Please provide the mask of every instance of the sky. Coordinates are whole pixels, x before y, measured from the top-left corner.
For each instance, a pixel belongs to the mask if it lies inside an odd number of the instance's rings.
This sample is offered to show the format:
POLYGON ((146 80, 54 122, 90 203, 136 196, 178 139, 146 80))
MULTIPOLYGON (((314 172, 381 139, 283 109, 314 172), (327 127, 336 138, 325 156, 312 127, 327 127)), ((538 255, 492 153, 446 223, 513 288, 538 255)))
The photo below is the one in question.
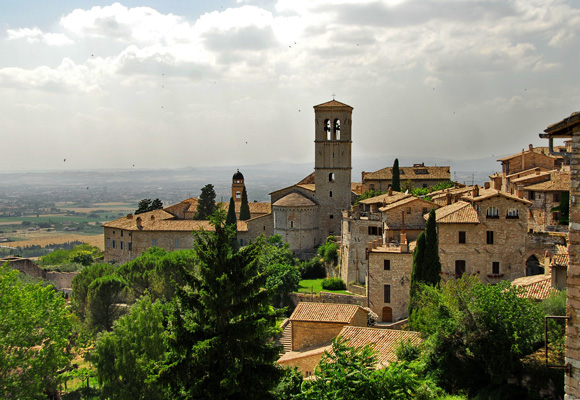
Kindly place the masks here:
POLYGON ((546 146, 548 142, 537 137, 546 127, 580 109, 580 1, 542 0, 163 0, 108 2, 92 0, 71 1, 1 0, 0 13, 0 172, 116 168, 169 168, 255 164, 279 161, 305 163, 314 161, 314 106, 334 98, 353 107, 352 146, 354 159, 384 157, 386 166, 391 166, 395 157, 420 158, 431 157, 466 160, 517 153, 530 144, 546 146))

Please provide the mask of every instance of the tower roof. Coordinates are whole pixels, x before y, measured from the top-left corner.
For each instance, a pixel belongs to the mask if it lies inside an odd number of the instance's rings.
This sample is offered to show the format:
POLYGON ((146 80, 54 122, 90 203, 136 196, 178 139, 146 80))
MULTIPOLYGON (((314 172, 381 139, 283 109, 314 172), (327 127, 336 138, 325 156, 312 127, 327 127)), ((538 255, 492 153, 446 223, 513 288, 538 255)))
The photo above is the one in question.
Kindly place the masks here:
POLYGON ((240 173, 239 168, 235 174, 234 174, 232 179, 233 179, 237 180, 242 179, 243 181, 244 177, 242 173, 240 173))
POLYGON ((332 100, 315 106, 314 107, 315 110, 321 109, 336 108, 345 108, 351 111, 354 109, 350 106, 346 104, 339 102, 335 100, 332 100))

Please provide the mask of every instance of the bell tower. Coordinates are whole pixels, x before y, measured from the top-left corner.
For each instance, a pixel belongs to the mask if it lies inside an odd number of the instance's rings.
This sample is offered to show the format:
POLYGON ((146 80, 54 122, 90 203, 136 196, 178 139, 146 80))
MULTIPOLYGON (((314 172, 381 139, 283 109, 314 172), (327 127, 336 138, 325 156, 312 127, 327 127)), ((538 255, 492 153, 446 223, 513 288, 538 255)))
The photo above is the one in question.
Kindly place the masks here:
POLYGON ((239 168, 236 173, 233 175, 232 182, 232 196, 235 202, 237 203, 241 203, 242 198, 242 194, 244 186, 244 177, 242 173, 240 173, 239 168))
POLYGON ((340 236, 340 231, 342 215, 342 210, 350 210, 351 202, 351 171, 352 167, 351 156, 351 120, 353 108, 335 100, 314 106, 315 114, 315 195, 319 208, 318 218, 322 242, 330 235, 340 236))

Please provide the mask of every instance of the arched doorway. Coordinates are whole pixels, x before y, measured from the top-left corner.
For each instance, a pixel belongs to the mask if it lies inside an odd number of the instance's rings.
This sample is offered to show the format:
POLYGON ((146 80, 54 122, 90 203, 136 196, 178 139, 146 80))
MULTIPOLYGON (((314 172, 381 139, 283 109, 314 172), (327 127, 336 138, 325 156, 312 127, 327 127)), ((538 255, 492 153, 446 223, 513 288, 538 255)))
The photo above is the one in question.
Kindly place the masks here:
POLYGON ((382 313, 382 321, 385 322, 393 322, 392 312, 392 308, 390 307, 384 307, 382 313))
POLYGON ((526 259, 526 276, 531 276, 535 275, 544 274, 544 268, 540 263, 536 255, 532 255, 526 259))

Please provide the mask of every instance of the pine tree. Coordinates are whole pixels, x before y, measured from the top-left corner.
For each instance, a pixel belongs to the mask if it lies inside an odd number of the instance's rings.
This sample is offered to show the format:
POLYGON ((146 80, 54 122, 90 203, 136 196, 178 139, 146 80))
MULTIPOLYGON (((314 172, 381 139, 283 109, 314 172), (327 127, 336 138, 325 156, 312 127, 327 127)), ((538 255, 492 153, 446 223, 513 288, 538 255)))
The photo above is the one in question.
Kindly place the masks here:
POLYGON ((212 184, 207 184, 202 188, 200 197, 198 202, 197 211, 194 219, 199 220, 208 220, 211 215, 216 211, 217 207, 215 200, 216 194, 214 188, 212 184))
POLYGON ((401 191, 400 180, 400 176, 399 163, 398 159, 395 159, 393 166, 392 173, 392 184, 391 186, 393 191, 401 191))
POLYGON ((440 281, 441 266, 440 259, 438 252, 438 241, 436 223, 436 214, 434 209, 432 209, 427 222, 425 232, 425 246, 423 263, 424 267, 423 280, 424 282, 433 286, 437 285, 440 281))
POLYGON ((173 312, 169 322, 170 331, 168 360, 160 376, 161 380, 167 383, 169 390, 168 397, 182 399, 271 399, 270 391, 277 383, 281 373, 275 363, 280 351, 270 339, 275 335, 277 313, 268 305, 272 292, 264 289, 267 277, 258 271, 258 259, 263 242, 257 241, 234 253, 230 245, 233 234, 233 228, 224 223, 225 213, 219 212, 210 218, 216 232, 195 232, 195 249, 199 259, 199 273, 195 274, 182 268, 185 285, 177 289, 173 312))
POLYGON ((241 201, 240 212, 240 221, 244 221, 250 219, 251 217, 249 206, 248 202, 246 189, 245 186, 243 188, 241 201))

